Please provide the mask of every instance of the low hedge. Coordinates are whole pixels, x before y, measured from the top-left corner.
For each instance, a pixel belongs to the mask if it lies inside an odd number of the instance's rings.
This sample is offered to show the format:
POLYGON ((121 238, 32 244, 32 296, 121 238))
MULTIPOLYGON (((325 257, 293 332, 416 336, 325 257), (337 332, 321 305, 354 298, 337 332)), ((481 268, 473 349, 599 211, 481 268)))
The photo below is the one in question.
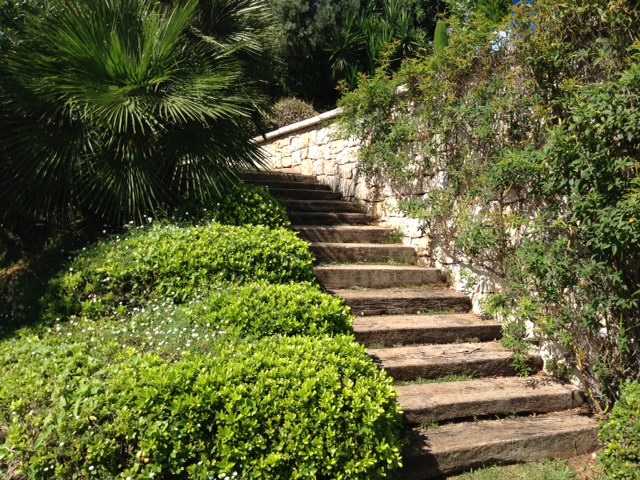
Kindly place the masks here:
POLYGON ((293 284, 267 284, 263 282, 215 292, 187 309, 187 315, 195 322, 208 325, 212 328, 225 331, 239 337, 257 336, 261 337, 275 334, 290 335, 352 334, 352 318, 349 310, 340 299, 322 292, 315 286, 309 283, 293 284))
POLYGON ((205 204, 194 201, 187 201, 173 212, 173 221, 196 223, 216 222, 221 224, 239 226, 248 225, 265 226, 273 228, 285 228, 291 226, 286 211, 282 203, 272 197, 266 187, 244 184, 240 184, 220 193, 220 197, 205 204))
POLYGON ((271 229, 259 226, 243 227, 226 226, 214 223, 205 226, 193 227, 157 226, 141 230, 134 234, 101 243, 78 256, 70 265, 68 271, 53 280, 43 300, 49 319, 80 314, 94 317, 114 313, 122 314, 132 307, 139 306, 149 299, 169 299, 175 303, 183 303, 206 293, 214 286, 255 281, 278 283, 313 280, 312 257, 307 245, 292 232, 282 229, 271 229))
POLYGON ((224 342, 210 355, 189 355, 174 364, 153 355, 128 354, 127 348, 114 354, 123 360, 103 366, 79 346, 53 348, 48 356, 44 351, 23 359, 25 375, 19 375, 15 354, 4 352, 1 357, 8 374, 0 389, 0 411, 8 421, 5 446, 0 445, 0 464, 13 469, 17 478, 58 479, 170 478, 177 479, 243 478, 248 479, 383 479, 400 464, 400 417, 390 379, 371 362, 363 348, 353 342, 352 337, 287 337, 273 336, 254 342, 224 342))
POLYGON ((173 362, 190 353, 206 354, 216 349, 219 342, 239 338, 255 339, 278 334, 289 336, 304 335, 332 335, 352 333, 352 318, 348 309, 341 300, 322 292, 313 284, 276 284, 256 283, 217 290, 202 298, 182 305, 164 301, 150 302, 130 316, 104 318, 98 323, 91 317, 74 318, 69 321, 56 323, 46 334, 66 339, 74 338, 97 350, 106 344, 114 343, 124 348, 130 348, 140 353, 153 353, 173 362))
POLYGON ((640 382, 630 382, 622 388, 620 398, 612 410, 606 421, 602 423, 599 436, 605 446, 600 454, 599 459, 607 478, 619 480, 634 480, 640 478, 640 382))

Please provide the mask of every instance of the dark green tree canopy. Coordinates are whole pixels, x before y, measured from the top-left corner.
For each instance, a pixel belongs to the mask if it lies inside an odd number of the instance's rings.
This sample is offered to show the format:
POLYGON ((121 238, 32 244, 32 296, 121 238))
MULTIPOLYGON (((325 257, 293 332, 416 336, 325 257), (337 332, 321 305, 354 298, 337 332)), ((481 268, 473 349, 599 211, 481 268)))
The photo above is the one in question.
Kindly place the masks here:
POLYGON ((260 54, 259 34, 264 25, 250 25, 253 18, 266 18, 262 2, 222 0, 200 2, 189 0, 167 7, 161 3, 142 0, 89 0, 71 3, 60 0, 50 0, 45 3, 48 13, 28 16, 20 42, 15 42, 2 62, 3 75, 0 96, 0 189, 4 215, 50 219, 73 211, 115 222, 137 218, 184 195, 206 198, 233 179, 236 171, 261 162, 246 126, 263 101, 257 78, 245 68, 247 56, 260 54))

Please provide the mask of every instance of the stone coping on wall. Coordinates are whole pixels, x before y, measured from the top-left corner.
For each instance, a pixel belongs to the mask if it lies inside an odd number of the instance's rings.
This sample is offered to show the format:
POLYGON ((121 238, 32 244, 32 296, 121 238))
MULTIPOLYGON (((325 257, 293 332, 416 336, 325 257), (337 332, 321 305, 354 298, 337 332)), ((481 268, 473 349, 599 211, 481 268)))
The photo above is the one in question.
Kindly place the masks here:
POLYGON ((294 133, 323 123, 336 118, 340 116, 344 111, 340 108, 336 108, 305 120, 291 124, 260 136, 254 137, 251 141, 259 145, 278 138, 289 135, 294 133))

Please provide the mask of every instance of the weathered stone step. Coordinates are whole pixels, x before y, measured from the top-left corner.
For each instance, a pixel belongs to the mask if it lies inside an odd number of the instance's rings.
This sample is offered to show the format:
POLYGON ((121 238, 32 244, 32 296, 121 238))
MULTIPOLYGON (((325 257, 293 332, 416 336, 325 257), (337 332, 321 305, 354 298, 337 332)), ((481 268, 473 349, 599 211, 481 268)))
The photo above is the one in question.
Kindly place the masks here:
POLYGON ((265 186, 270 189, 283 190, 317 190, 332 191, 330 186, 324 184, 298 181, 281 181, 277 179, 265 179, 248 179, 244 181, 251 184, 265 186))
POLYGON ((394 234, 394 230, 386 227, 372 226, 361 226, 343 225, 321 226, 295 225, 292 228, 299 233, 300 237, 310 242, 329 243, 389 243, 390 237, 394 234))
POLYGON ((397 265, 323 265, 315 268, 315 274, 321 284, 328 288, 347 288, 351 287, 384 288, 412 286, 430 284, 443 284, 442 273, 437 269, 413 266, 397 265))
POLYGON ((371 215, 360 213, 311 212, 306 212, 292 211, 287 214, 293 224, 306 225, 367 225, 374 224, 377 220, 371 215))
POLYGON ((442 315, 402 315, 357 317, 353 324, 356 340, 366 345, 380 345, 387 346, 417 344, 437 344, 452 343, 462 340, 476 339, 482 341, 491 341, 501 337, 501 327, 498 322, 482 318, 473 314, 446 314, 442 315))
POLYGON ((332 293, 344 299, 346 304, 350 306, 354 314, 358 316, 411 314, 446 312, 456 312, 467 313, 471 308, 470 299, 462 293, 449 289, 407 289, 346 290, 342 289, 331 289, 332 293))
POLYGON ((288 199, 282 201, 288 210, 303 212, 347 212, 362 213, 362 209, 354 203, 343 200, 308 200, 288 199))
POLYGON ((310 247, 316 258, 320 263, 363 262, 383 262, 387 261, 403 263, 408 263, 414 260, 415 250, 411 247, 400 244, 370 244, 348 243, 313 243, 310 247))
POLYGON ((270 188, 270 193, 274 196, 281 199, 319 200, 339 200, 343 198, 341 192, 331 190, 303 189, 292 189, 270 188))
POLYGON ((421 424, 490 415, 505 415, 515 413, 545 413, 576 408, 584 404, 584 396, 577 387, 570 385, 563 385, 547 377, 505 377, 453 382, 405 385, 395 387, 399 395, 398 399, 408 424, 421 424))
MULTIPOLYGON (((513 366, 512 352, 506 349, 498 342, 484 342, 480 343, 468 343, 416 346, 408 346, 393 348, 369 349, 368 353, 390 376, 397 380, 404 381, 411 381, 419 378, 426 379, 435 379, 449 375, 475 374, 480 377, 505 376, 511 376, 517 373, 513 366)), ((529 356, 529 365, 533 372, 539 371, 542 367, 542 358, 532 353, 529 356)))
POLYGON ((416 429, 411 432, 410 439, 411 443, 404 456, 404 466, 396 478, 404 480, 420 480, 432 478, 490 464, 540 460, 548 458, 567 458, 592 452, 598 448, 597 436, 599 424, 594 419, 571 410, 537 416, 452 424, 430 429, 416 429))
POLYGON ((318 184, 319 182, 316 176, 300 174, 301 173, 270 171, 263 171, 259 172, 247 172, 242 174, 241 177, 244 181, 251 182, 290 182, 307 183, 318 184))

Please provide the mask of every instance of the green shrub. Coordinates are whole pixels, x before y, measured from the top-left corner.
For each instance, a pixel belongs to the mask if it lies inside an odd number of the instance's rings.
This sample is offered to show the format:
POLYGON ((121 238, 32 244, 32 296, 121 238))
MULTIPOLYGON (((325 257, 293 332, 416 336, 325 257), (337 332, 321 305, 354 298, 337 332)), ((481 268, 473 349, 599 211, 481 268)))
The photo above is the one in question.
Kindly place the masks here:
POLYGON ((391 382, 368 358, 363 347, 354 343, 351 337, 294 338, 272 337, 253 343, 225 343, 213 356, 188 356, 178 363, 168 363, 153 355, 130 356, 119 363, 98 367, 95 360, 78 346, 50 349, 56 360, 46 354, 30 356, 25 349, 22 367, 27 378, 16 374, 16 353, 3 350, 3 369, 9 368, 9 379, 0 385, 0 411, 8 425, 6 444, 0 447, 0 464, 10 465, 26 478, 48 479, 173 478, 177 479, 242 478, 297 479, 301 478, 370 479, 383 478, 400 464, 399 415, 391 382))
POLYGON ((374 186, 391 183, 400 198, 399 211, 420 221, 421 231, 444 247, 438 254, 467 265, 483 275, 503 278, 504 291, 487 303, 492 313, 520 324, 504 329, 510 345, 524 352, 525 321, 565 353, 563 363, 580 371, 593 406, 604 413, 615 400, 622 379, 637 379, 640 369, 639 336, 640 221, 640 177, 638 173, 640 62, 633 48, 640 33, 640 3, 629 0, 577 0, 572 3, 537 0, 534 8, 525 0, 510 14, 508 0, 446 0, 452 8, 448 21, 449 45, 444 51, 405 62, 398 74, 380 68, 372 79, 362 79, 359 89, 343 97, 341 121, 344 137, 360 139, 359 169, 374 186), (399 85, 405 85, 404 95, 395 95, 399 85))
POLYGON ((171 226, 152 227, 140 230, 132 235, 101 243, 78 256, 70 265, 69 270, 52 281, 43 301, 47 306, 47 318, 81 314, 99 316, 116 312, 122 314, 132 307, 141 306, 148 298, 168 299, 176 303, 182 303, 205 293, 215 285, 263 280, 272 283, 313 280, 312 258, 307 245, 292 232, 281 229, 272 230, 265 227, 237 227, 212 224, 206 226, 182 228, 171 226))
POLYGON ((331 334, 350 334, 352 318, 347 307, 337 298, 324 293, 312 284, 269 284, 263 282, 213 291, 203 298, 179 306, 163 300, 146 303, 144 307, 136 308, 134 315, 118 318, 104 318, 97 325, 93 318, 80 318, 54 324, 52 335, 68 338, 76 338, 96 348, 103 344, 114 343, 124 348, 131 348, 140 353, 152 353, 169 360, 177 360, 187 353, 207 354, 216 348, 221 339, 250 337, 254 339, 277 334, 289 336, 331 334))
POLYGON ((348 309, 340 299, 322 292, 316 287, 310 284, 296 284, 272 285, 264 283, 256 283, 213 293, 201 301, 188 308, 187 316, 197 323, 210 325, 214 329, 232 332, 238 336, 265 336, 278 334, 287 335, 309 335, 351 333, 351 317, 348 309))
POLYGON ((626 479, 632 480, 640 478, 640 382, 632 382, 625 385, 622 389, 620 399, 613 409, 607 420, 601 425, 600 440, 606 445, 600 454, 599 460, 608 478, 617 480, 626 479))
POLYGON ((213 221, 221 224, 238 226, 247 225, 257 225, 275 228, 285 228, 290 226, 285 207, 277 200, 270 195, 267 187, 241 184, 224 191, 216 198, 209 202, 203 202, 195 200, 185 201, 172 213, 172 221, 191 224, 205 223, 213 221))
POLYGON ((311 104, 294 97, 287 97, 277 101, 273 108, 273 113, 272 124, 274 128, 281 128, 292 124, 318 115, 318 113, 311 104))

